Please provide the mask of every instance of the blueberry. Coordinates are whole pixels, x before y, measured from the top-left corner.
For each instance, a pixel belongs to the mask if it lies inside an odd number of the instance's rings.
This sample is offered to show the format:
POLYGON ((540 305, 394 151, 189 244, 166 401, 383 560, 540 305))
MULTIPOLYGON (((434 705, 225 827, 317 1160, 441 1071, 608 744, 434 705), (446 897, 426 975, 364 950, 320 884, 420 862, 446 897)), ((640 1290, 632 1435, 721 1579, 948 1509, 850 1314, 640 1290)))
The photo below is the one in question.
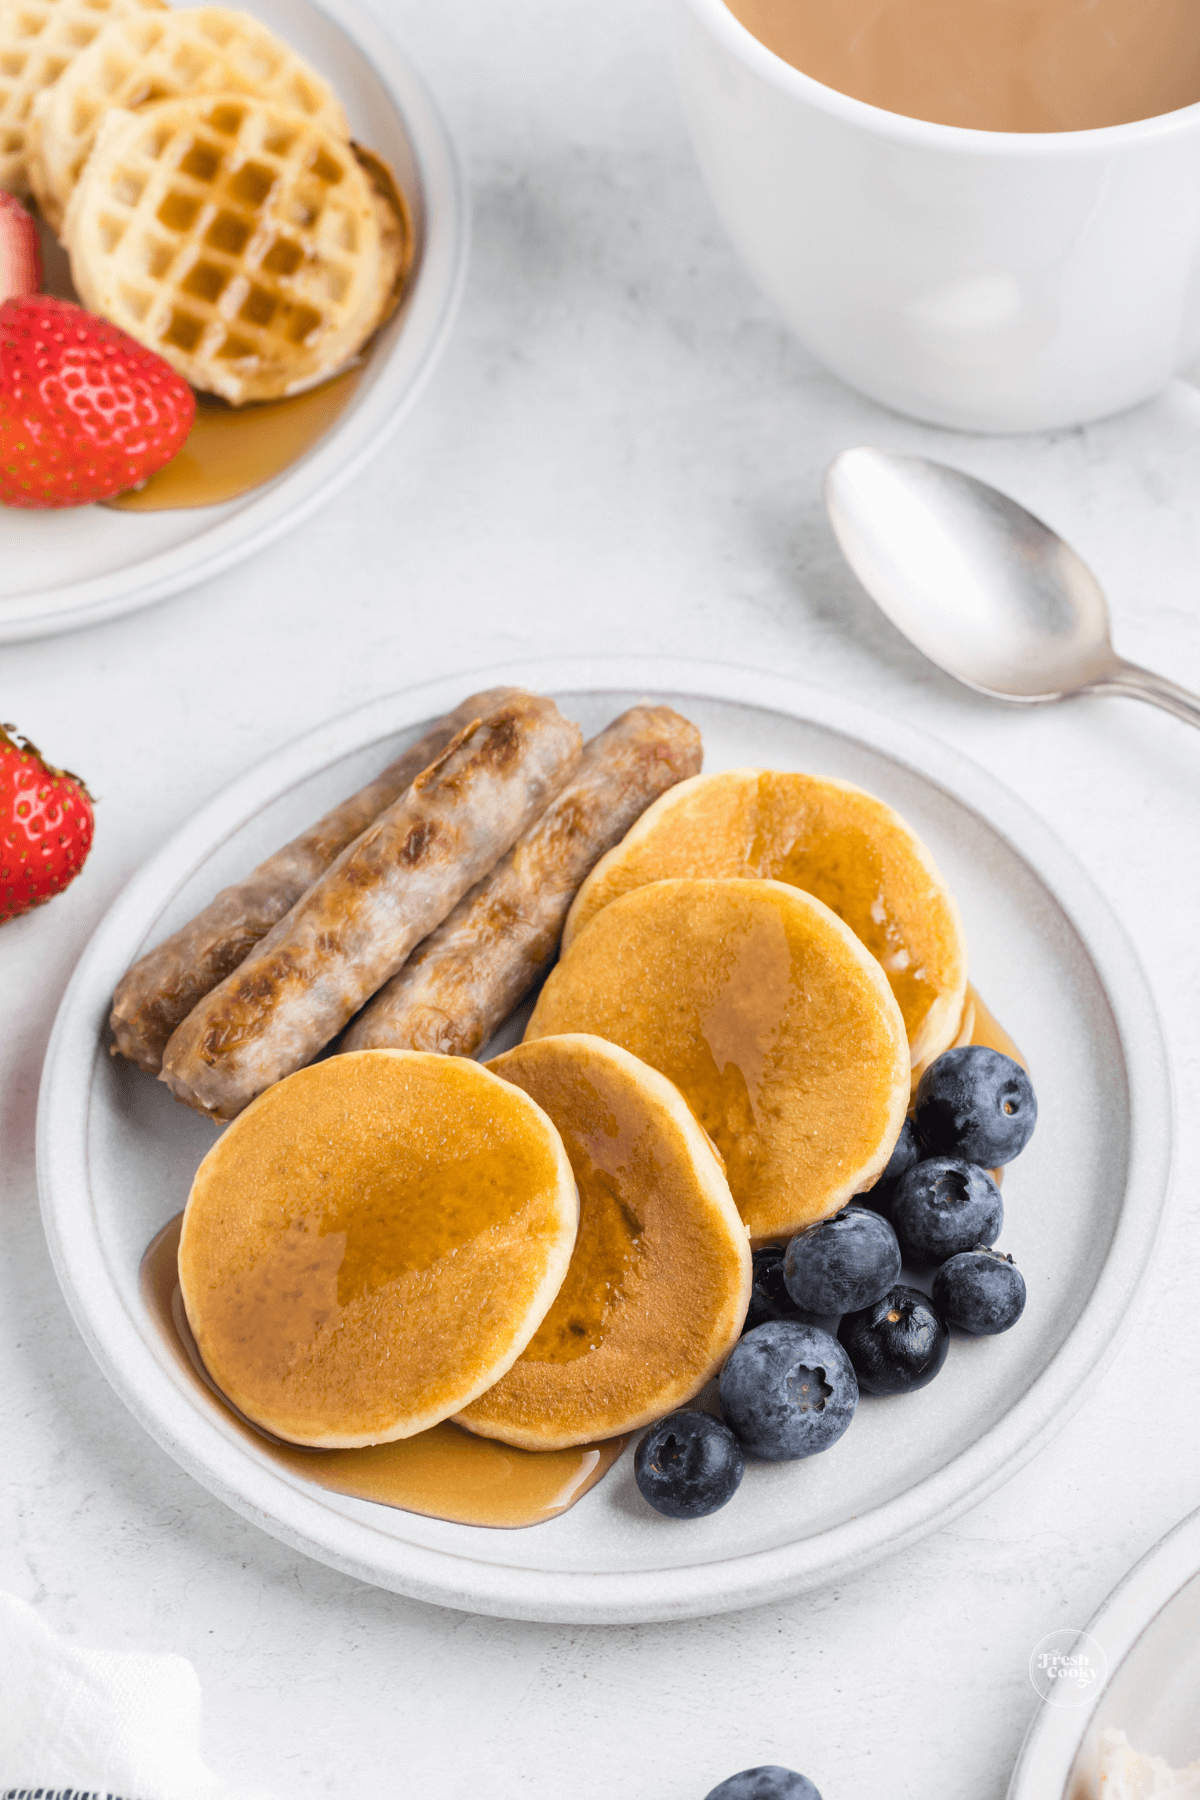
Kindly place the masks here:
POLYGON ((1003 1221, 1003 1204, 997 1184, 986 1170, 957 1157, 933 1157, 917 1164, 902 1177, 893 1203, 892 1222, 905 1259, 920 1266, 938 1266, 949 1258, 978 1245, 991 1245, 999 1235, 1003 1221))
POLYGON ((887 1164, 871 1189, 855 1197, 857 1201, 888 1217, 895 1191, 900 1178, 919 1158, 921 1153, 911 1117, 906 1117, 887 1164))
POLYGON ((799 1459, 828 1449, 848 1428, 858 1402, 858 1387, 849 1358, 834 1337, 821 1328, 790 1321, 776 1321, 763 1324, 739 1340, 723 1367, 719 1383, 722 1412, 748 1454, 769 1462, 799 1459))
POLYGON ((884 1217, 863 1207, 850 1207, 803 1229, 788 1244, 784 1266, 784 1282, 794 1304, 821 1315, 857 1311, 881 1297, 900 1276, 901 1255, 895 1232, 884 1217))
POLYGON ((698 1410, 685 1409, 673 1413, 656 1423, 640 1441, 634 1459, 635 1479, 643 1496, 658 1512, 675 1519, 699 1518, 722 1508, 734 1494, 743 1478, 745 1464, 742 1450, 731 1430, 717 1418, 698 1410))
POLYGON ((861 1390, 873 1394, 897 1394, 915 1391, 931 1382, 944 1364, 949 1344, 948 1329, 928 1297, 917 1289, 898 1284, 878 1302, 841 1320, 838 1335, 853 1364, 861 1390))
POLYGON ((916 1134, 927 1151, 935 1155, 956 1155, 988 1168, 1008 1163, 1024 1149, 1037 1123, 1037 1101, 1027 1073, 1012 1059, 986 1046, 967 1046, 947 1051, 927 1069, 918 1086, 915 1113, 916 1134))
POLYGON ((775 1765, 769 1765, 745 1770, 732 1776, 710 1791, 705 1800, 821 1800, 821 1796, 810 1780, 794 1771, 775 1765))
POLYGON ((742 1335, 768 1321, 784 1319, 811 1323, 791 1299, 784 1284, 784 1261, 786 1246, 772 1245, 752 1250, 753 1274, 751 1296, 742 1335))
POLYGON ((938 1271, 932 1285, 934 1302, 949 1324, 976 1335, 995 1335, 1007 1330, 1021 1317, 1026 1301, 1026 1288, 1023 1278, 1011 1258, 983 1244, 950 1258, 938 1271))

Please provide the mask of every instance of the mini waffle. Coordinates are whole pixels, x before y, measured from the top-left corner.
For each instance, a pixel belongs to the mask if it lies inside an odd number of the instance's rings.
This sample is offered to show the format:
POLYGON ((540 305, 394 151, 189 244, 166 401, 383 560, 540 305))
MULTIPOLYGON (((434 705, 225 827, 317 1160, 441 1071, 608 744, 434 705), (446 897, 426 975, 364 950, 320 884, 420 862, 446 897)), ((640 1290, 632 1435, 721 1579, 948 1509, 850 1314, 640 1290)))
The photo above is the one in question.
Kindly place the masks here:
POLYGON ((330 86, 285 43, 250 15, 223 8, 211 7, 147 15, 134 14, 108 24, 55 83, 36 99, 29 129, 28 167, 31 184, 44 215, 55 229, 60 228, 71 194, 92 149, 102 119, 111 108, 135 109, 148 103, 190 94, 236 93, 255 96, 297 112, 345 140, 350 132, 343 108, 330 86))
POLYGON ((56 81, 111 21, 132 13, 165 11, 163 0, 0 0, 0 187, 24 198, 30 191, 27 154, 30 117, 38 95, 56 81))
POLYGON ((162 356, 192 384, 236 403, 279 398, 314 386, 350 361, 392 305, 408 243, 406 229, 350 146, 302 115, 274 103, 228 95, 177 99, 107 116, 68 211, 65 234, 76 286, 83 302, 162 356))

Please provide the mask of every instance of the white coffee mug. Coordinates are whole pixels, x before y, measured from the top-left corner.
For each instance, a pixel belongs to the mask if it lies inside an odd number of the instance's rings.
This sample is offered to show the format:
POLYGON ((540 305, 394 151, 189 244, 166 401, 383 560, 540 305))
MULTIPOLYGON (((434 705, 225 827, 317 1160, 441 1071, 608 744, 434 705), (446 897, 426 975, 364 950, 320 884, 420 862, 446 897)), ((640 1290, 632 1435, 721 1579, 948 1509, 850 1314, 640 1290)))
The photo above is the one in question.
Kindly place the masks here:
POLYGON ((683 101, 701 167, 721 218, 748 269, 809 350, 848 382, 889 407, 937 424, 970 430, 1012 432, 1064 427, 1108 415, 1144 400, 1200 357, 1200 104, 1160 117, 1096 130, 1027 134, 957 128, 892 114, 826 87, 787 64, 750 34, 719 0, 675 0, 677 62, 683 101))

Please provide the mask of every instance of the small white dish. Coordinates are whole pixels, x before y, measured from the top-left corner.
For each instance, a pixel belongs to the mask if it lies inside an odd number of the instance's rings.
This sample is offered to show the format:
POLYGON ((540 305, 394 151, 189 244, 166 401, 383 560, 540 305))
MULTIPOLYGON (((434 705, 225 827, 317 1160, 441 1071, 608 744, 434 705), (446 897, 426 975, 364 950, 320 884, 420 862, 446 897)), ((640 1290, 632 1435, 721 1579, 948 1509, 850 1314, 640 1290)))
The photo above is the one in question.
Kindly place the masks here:
POLYGON ((1008 1790, 1008 1800, 1101 1800, 1098 1771, 1099 1742, 1105 1730, 1123 1730, 1132 1747, 1148 1756, 1161 1755, 1171 1767, 1181 1769, 1200 1758, 1200 1509, 1173 1529, 1125 1576, 1088 1623, 1085 1633, 1104 1651, 1109 1678, 1091 1704, 1071 1708, 1043 1703, 1029 1729, 1008 1790))
POLYGON ((375 455, 420 393, 447 341, 461 295, 467 258, 468 219, 463 188, 447 131, 423 82, 394 40, 353 0, 244 0, 247 8, 292 44, 331 81, 346 107, 355 137, 388 161, 411 207, 417 238, 417 262, 404 303, 376 342, 354 397, 328 433, 282 475, 238 499, 206 508, 138 513, 95 506, 42 512, 0 507, 0 644, 66 632, 141 608, 210 578, 265 546, 334 495, 375 455))
POLYGON ((760 673, 677 659, 575 659, 480 670, 380 700, 299 738, 208 803, 137 874, 93 936, 66 992, 46 1057, 39 1105, 38 1168, 44 1223, 59 1279, 82 1334, 125 1403, 174 1459, 231 1506, 295 1548, 377 1585, 441 1604, 508 1617, 578 1622, 636 1622, 703 1615, 784 1597, 848 1574, 959 1515, 1008 1477, 1054 1432, 1113 1353, 1157 1236, 1169 1169, 1170 1113, 1167 1062, 1153 1003, 1134 953, 1101 896, 1044 824, 990 775, 935 741, 833 695, 760 673), (646 694, 672 702, 702 728, 708 770, 752 764, 813 769, 857 782, 896 805, 928 843, 964 907, 977 987, 1031 1060, 1040 1106, 1039 1130, 1005 1182, 1005 1247, 1028 1279, 1029 1302, 1020 1326, 996 1340, 958 1340, 938 1381, 904 1400, 868 1400, 835 1449, 800 1465, 752 1465, 734 1501, 712 1517, 680 1526, 652 1513, 636 1492, 629 1453, 574 1510, 529 1530, 508 1532, 451 1525, 320 1491, 262 1458, 216 1401, 189 1385, 138 1296, 138 1263, 153 1234, 181 1208, 213 1128, 139 1071, 108 1056, 107 1012, 114 983, 140 952, 385 763, 424 721, 490 682, 518 682, 555 695, 589 734, 646 694))

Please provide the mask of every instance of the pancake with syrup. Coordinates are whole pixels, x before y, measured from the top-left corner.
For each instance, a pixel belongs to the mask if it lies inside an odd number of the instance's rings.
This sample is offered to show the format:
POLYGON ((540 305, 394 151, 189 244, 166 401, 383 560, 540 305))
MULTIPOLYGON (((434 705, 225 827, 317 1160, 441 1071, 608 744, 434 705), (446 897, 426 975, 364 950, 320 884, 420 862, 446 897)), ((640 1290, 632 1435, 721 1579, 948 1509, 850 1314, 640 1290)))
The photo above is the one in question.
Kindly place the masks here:
POLYGON ((748 1304, 751 1279, 749 1243, 718 1158, 678 1090, 663 1076, 621 1048, 590 1035, 569 1034, 522 1044, 487 1066, 535 1100, 560 1132, 580 1191, 580 1224, 574 1254, 559 1295, 521 1356, 502 1378, 457 1418, 469 1430, 528 1450, 557 1450, 633 1431, 694 1398, 737 1342, 748 1304))
POLYGON ((730 1190, 753 1240, 788 1236, 869 1188, 885 1165, 902 1125, 909 1096, 910 1062, 902 1015, 880 965, 824 902, 786 883, 763 880, 677 879, 642 885, 605 905, 576 936, 543 988, 526 1032, 527 1042, 574 1031, 605 1037, 658 1070, 676 1085, 724 1158, 730 1190))
POLYGON ((940 1054, 953 1043, 963 1010, 967 979, 966 943, 958 908, 928 850, 893 808, 853 784, 803 773, 739 769, 685 780, 653 804, 584 882, 568 916, 563 946, 607 903, 642 884, 673 877, 759 877, 784 881, 816 896, 843 920, 883 967, 903 1015, 914 1066, 940 1054))
POLYGON ((216 1386, 256 1425, 291 1443, 330 1448, 381 1444, 421 1432, 461 1410, 505 1374, 536 1332, 564 1280, 575 1241, 579 1202, 562 1140, 548 1118, 522 1090, 471 1061, 415 1052, 377 1050, 339 1056, 296 1072, 258 1097, 221 1136, 197 1172, 184 1216, 178 1272, 189 1325, 216 1386))

